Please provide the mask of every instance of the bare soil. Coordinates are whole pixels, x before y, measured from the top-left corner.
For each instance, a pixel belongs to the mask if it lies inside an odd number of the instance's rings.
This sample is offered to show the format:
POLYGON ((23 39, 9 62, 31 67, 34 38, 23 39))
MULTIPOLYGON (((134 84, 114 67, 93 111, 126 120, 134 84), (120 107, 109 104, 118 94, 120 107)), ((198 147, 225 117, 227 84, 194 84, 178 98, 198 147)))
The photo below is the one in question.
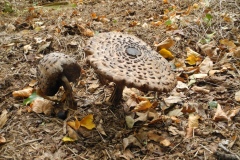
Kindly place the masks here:
MULTIPOLYGON (((199 1, 193 0, 180 1, 170 0, 167 4, 160 0, 97 0, 79 1, 63 3, 42 1, 19 1, 9 0, 13 13, 6 9, 6 3, 0 1, 0 61, 0 114, 6 109, 8 117, 5 124, 0 130, 0 135, 8 141, 0 144, 0 159, 110 159, 227 159, 231 158, 240 159, 240 113, 236 114, 231 122, 222 121, 216 122, 213 118, 216 110, 210 109, 207 102, 216 101, 227 111, 240 105, 235 98, 235 93, 240 90, 240 64, 239 59, 233 56, 227 57, 227 61, 221 62, 222 54, 226 54, 230 49, 220 44, 219 39, 230 39, 238 48, 240 44, 240 34, 239 30, 240 22, 240 4, 238 0, 220 1, 216 0, 210 1, 199 1), (163 110, 163 99, 171 95, 163 93, 156 97, 154 92, 140 92, 138 96, 155 97, 150 101, 157 101, 159 105, 154 109, 161 115, 166 115, 170 111, 194 104, 200 111, 199 127, 194 130, 194 136, 186 138, 189 113, 184 113, 177 118, 182 122, 177 123, 170 120, 157 122, 150 125, 146 122, 137 122, 133 128, 127 128, 125 117, 130 113, 127 107, 125 98, 116 108, 103 103, 113 90, 113 84, 107 85, 102 85, 91 67, 86 63, 84 49, 86 42, 92 33, 116 31, 134 35, 140 38, 156 50, 155 43, 159 43, 168 37, 173 38, 176 43, 170 50, 176 57, 168 62, 172 65, 178 60, 183 60, 187 58, 185 47, 189 47, 197 52, 202 52, 196 43, 206 38, 208 34, 215 34, 210 39, 218 44, 214 47, 220 48, 217 58, 214 62, 214 70, 221 70, 225 62, 230 63, 232 67, 214 76, 198 80, 195 84, 199 86, 205 86, 211 91, 207 93, 199 93, 190 89, 182 90, 181 94, 185 96, 183 101, 163 110), (82 73, 78 82, 72 84, 78 106, 78 110, 69 110, 66 120, 61 119, 56 115, 47 115, 28 112, 27 106, 23 105, 23 98, 13 98, 12 92, 26 88, 32 80, 36 80, 36 70, 39 60, 45 55, 56 51, 61 52, 75 58, 82 67, 82 73), (94 114, 94 123, 97 125, 101 124, 106 134, 101 134, 98 129, 89 130, 82 128, 77 132, 79 136, 78 140, 73 142, 65 142, 61 139, 70 133, 66 128, 66 122, 76 118, 81 119, 89 114, 94 114), (174 23, 168 26, 163 16, 173 9, 177 10, 174 23), (154 133, 169 140, 171 144, 165 145, 156 140, 149 139, 149 133, 154 133), (123 139, 133 135, 139 142, 132 142, 125 149, 123 139), (211 24, 205 24, 202 20, 207 13, 212 14, 211 24), (198 3, 199 9, 194 9, 188 14, 188 7, 198 3), (223 20, 224 13, 233 19, 229 22, 223 20), (230 141, 233 145, 220 146, 224 141, 230 141), (177 132, 170 131, 171 127, 177 128, 177 132), (153 24, 159 21, 164 21, 161 25, 153 24), (97 88, 92 88, 91 84, 98 84, 97 88), (206 2, 210 2, 207 6, 202 4, 206 2), (201 23, 196 23, 198 18, 201 23)), ((185 71, 174 69, 178 78, 188 85, 187 75, 189 76, 198 71, 185 71)), ((64 91, 60 89, 59 94, 64 91)))

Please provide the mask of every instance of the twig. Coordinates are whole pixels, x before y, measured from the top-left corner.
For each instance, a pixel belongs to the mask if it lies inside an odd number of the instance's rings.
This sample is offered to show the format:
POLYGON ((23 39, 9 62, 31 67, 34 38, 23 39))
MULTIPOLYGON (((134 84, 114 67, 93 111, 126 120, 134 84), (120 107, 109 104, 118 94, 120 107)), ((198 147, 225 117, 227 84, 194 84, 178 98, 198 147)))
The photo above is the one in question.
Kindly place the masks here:
POLYGON ((210 152, 210 153, 214 153, 206 147, 201 144, 198 144, 201 146, 206 150, 210 152))
POLYGON ((17 147, 19 147, 30 143, 42 140, 42 138, 37 139, 29 140, 29 141, 16 146, 17 147))
POLYGON ((100 132, 99 132, 97 128, 96 129, 101 138, 104 143, 106 143, 106 141, 102 136, 100 132))
POLYGON ((105 150, 109 158, 112 159, 112 158, 106 149, 105 150))

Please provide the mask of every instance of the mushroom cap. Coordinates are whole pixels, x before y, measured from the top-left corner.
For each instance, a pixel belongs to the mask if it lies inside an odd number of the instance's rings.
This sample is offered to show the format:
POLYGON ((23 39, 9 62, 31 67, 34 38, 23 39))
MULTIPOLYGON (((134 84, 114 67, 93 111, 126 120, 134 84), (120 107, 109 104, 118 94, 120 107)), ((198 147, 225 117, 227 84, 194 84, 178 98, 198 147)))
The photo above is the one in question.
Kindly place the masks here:
POLYGON ((39 87, 43 94, 50 96, 52 96, 57 93, 58 90, 61 85, 62 87, 62 82, 61 78, 63 75, 66 76, 69 82, 74 82, 80 75, 81 68, 75 60, 69 56, 62 53, 59 53, 55 52, 44 56, 40 61, 37 70, 37 80, 38 78, 39 87))
POLYGON ((150 91, 167 92, 173 89, 176 85, 177 80, 176 80, 175 75, 171 70, 170 65, 167 60, 163 58, 160 54, 153 50, 152 50, 150 46, 140 39, 132 35, 125 34, 117 32, 109 32, 107 33, 101 33, 89 39, 86 46, 85 51, 88 56, 88 61, 98 74, 103 77, 118 84, 124 85, 129 87, 133 87, 143 91, 150 91))

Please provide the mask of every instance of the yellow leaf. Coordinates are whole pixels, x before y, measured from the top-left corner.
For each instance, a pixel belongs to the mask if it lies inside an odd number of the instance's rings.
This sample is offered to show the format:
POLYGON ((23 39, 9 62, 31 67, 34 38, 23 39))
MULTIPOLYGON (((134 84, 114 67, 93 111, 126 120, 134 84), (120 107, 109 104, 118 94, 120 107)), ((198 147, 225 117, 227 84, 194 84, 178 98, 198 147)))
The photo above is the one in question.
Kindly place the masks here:
POLYGON ((168 0, 163 0, 164 5, 165 4, 168 4, 168 0))
POLYGON ((164 48, 159 51, 159 52, 164 58, 169 59, 173 59, 174 58, 173 54, 169 51, 166 49, 164 48))
POLYGON ((141 111, 146 110, 152 107, 152 103, 148 100, 143 100, 145 101, 141 101, 134 109, 133 112, 141 111))
POLYGON ((88 115, 81 120, 80 122, 81 126, 82 126, 90 130, 94 128, 95 128, 95 124, 93 122, 93 114, 90 114, 88 115))
POLYGON ((62 141, 67 142, 72 142, 76 141, 71 138, 66 136, 62 138, 62 141))
POLYGON ((191 55, 189 55, 186 60, 186 64, 187 63, 190 65, 196 65, 197 62, 202 60, 201 59, 201 58, 193 54, 191 55))
POLYGON ((77 120, 73 121, 70 121, 66 123, 74 129, 74 130, 78 130, 79 129, 81 125, 81 121, 78 121, 77 117, 74 118, 77 120))

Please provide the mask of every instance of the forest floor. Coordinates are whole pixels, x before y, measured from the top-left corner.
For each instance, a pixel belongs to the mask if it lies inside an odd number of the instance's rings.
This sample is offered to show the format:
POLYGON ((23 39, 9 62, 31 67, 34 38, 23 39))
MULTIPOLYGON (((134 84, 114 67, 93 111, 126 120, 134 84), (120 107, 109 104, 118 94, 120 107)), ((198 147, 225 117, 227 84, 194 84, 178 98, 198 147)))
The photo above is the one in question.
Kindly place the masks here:
MULTIPOLYGON (((178 0, 77 0, 60 2, 56 1, 20 1, 11 0, 0 2, 0 159, 84 159, 175 159, 194 159, 198 160, 215 159, 240 159, 240 30, 240 4, 238 0, 221 1, 217 0, 188 0, 184 1, 178 0), (135 89, 124 89, 123 99, 119 105, 114 107, 104 102, 113 90, 114 83, 102 85, 94 71, 86 61, 84 49, 87 39, 99 33, 112 31, 121 32, 133 35, 141 39, 157 51, 164 51, 158 45, 165 42, 167 47, 163 54, 170 63, 178 81, 177 85, 171 92, 159 94, 152 92, 141 92, 135 89), (74 58, 81 66, 81 76, 78 81, 72 84, 74 96, 77 102, 77 110, 66 110, 66 119, 58 114, 64 100, 53 104, 55 114, 45 114, 33 109, 31 105, 22 102, 29 97, 18 92, 24 91, 25 87, 31 87, 30 94, 37 88, 37 82, 36 69, 43 56, 52 52, 62 52, 74 58), (138 111, 133 109, 140 106, 138 111), (170 43, 166 39, 172 39, 170 43)), ((55 97, 59 98, 64 93, 61 88, 55 97)))

